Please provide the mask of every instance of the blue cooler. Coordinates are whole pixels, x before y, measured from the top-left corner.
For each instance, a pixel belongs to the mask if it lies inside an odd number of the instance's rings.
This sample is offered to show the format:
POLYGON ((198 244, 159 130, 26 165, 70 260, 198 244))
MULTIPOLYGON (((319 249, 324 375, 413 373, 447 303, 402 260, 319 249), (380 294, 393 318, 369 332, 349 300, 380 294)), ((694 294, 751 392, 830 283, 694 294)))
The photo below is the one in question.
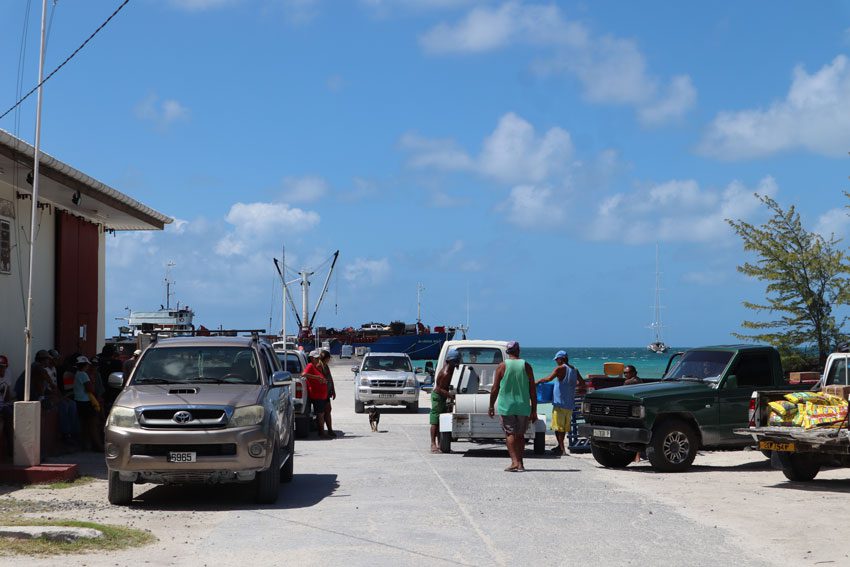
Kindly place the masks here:
POLYGON ((539 403, 553 403, 554 383, 552 382, 547 382, 536 385, 537 401, 539 403))

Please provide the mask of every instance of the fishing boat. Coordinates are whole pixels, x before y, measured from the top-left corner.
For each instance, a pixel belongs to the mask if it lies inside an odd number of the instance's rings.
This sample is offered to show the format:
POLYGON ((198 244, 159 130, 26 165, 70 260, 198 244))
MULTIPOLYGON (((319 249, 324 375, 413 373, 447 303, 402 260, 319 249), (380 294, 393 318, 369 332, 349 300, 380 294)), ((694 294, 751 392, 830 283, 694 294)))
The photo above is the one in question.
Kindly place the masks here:
POLYGON ((656 245, 656 261, 655 284, 653 315, 653 320, 649 327, 653 334, 653 341, 646 347, 649 351, 660 354, 666 353, 669 349, 662 339, 662 332, 661 311, 662 307, 660 302, 661 282, 661 274, 659 268, 659 256, 658 245, 656 245))
MULTIPOLYGON (((417 286, 417 321, 411 324, 400 321, 394 321, 388 324, 372 321, 357 327, 334 328, 315 326, 315 319, 325 297, 339 254, 338 250, 318 268, 314 269, 289 270, 298 277, 286 282, 287 265, 274 259, 275 265, 284 287, 283 297, 295 318, 299 329, 297 343, 307 351, 320 346, 327 348, 334 355, 341 355, 343 345, 350 345, 354 351, 405 353, 415 360, 437 360, 444 341, 453 339, 458 330, 465 331, 463 327, 436 326, 432 329, 421 322, 421 293, 424 289, 421 284, 417 286), (329 266, 322 290, 311 313, 309 307, 309 291, 312 278, 325 263, 329 266), (300 312, 296 308, 288 287, 296 284, 301 286, 302 303, 300 312)), ((281 332, 285 336, 285 326, 281 332)))

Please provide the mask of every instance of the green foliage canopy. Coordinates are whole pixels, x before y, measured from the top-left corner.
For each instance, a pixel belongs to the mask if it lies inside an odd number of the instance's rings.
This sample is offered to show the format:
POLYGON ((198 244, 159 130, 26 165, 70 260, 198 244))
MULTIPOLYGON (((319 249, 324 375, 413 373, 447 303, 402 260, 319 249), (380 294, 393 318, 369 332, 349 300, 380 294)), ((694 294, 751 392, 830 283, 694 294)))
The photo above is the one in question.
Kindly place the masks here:
POLYGON ((767 283, 764 303, 742 302, 746 307, 760 313, 769 313, 774 319, 757 321, 744 321, 741 326, 754 332, 750 334, 734 333, 737 338, 767 343, 781 348, 810 346, 817 349, 820 364, 824 363, 827 355, 847 337, 840 332, 845 320, 837 321, 832 309, 835 305, 847 302, 850 291, 850 264, 844 251, 838 247, 840 240, 831 234, 828 238, 805 229, 794 206, 784 210, 773 198, 756 194, 757 198, 768 208, 772 215, 763 225, 756 226, 741 220, 726 219, 728 223, 743 240, 744 249, 755 254, 759 260, 738 266, 738 272, 767 283))

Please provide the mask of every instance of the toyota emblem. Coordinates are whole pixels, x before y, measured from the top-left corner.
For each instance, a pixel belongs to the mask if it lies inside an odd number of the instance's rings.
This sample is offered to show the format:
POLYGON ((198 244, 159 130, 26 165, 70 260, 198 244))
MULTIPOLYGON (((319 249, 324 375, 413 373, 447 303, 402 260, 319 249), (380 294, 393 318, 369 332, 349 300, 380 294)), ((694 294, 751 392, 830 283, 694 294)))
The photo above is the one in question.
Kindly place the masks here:
MULTIPOLYGON (((611 410, 609 406, 605 406, 603 410, 603 411, 605 415, 609 415, 611 410)), ((176 419, 176 414, 175 416, 175 421, 176 419)))
POLYGON ((177 423, 184 424, 190 422, 193 418, 191 412, 185 411, 179 411, 175 413, 173 417, 173 421, 177 423))

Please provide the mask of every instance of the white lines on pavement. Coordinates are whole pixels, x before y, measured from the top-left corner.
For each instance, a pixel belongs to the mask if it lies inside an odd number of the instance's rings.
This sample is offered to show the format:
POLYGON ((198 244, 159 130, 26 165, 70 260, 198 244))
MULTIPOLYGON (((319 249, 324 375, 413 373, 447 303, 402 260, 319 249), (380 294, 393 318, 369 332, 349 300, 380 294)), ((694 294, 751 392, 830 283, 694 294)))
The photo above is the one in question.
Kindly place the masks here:
POLYGON ((422 462, 428 466, 443 486, 462 514, 484 544, 494 561, 500 565, 505 565, 506 561, 500 552, 494 546, 492 542, 475 521, 472 516, 456 496, 452 490, 444 479, 429 460, 424 458, 421 451, 415 448, 416 444, 408 433, 406 427, 401 427, 402 430, 413 448, 412 450, 422 462))

